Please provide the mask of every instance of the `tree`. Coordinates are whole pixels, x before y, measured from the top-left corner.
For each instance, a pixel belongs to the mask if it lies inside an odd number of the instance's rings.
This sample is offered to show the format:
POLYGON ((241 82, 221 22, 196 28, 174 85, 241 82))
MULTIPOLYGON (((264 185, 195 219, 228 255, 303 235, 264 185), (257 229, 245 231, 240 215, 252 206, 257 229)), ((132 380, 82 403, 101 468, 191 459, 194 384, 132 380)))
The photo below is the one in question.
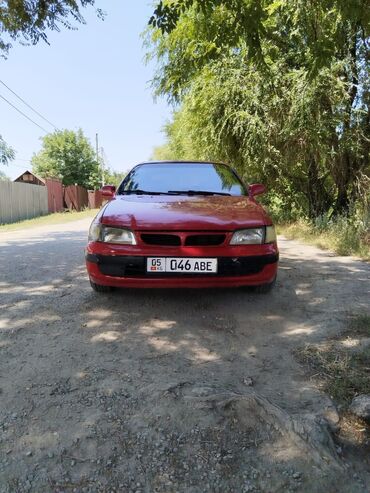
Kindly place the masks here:
MULTIPOLYGON (((75 29, 70 19, 72 18, 75 23, 85 24, 85 21, 81 13, 81 9, 85 7, 94 5, 95 0, 33 0, 29 1, 10 0, 6 1, 0 1, 0 51, 5 57, 12 46, 10 40, 14 40, 22 39, 27 43, 36 44, 41 40, 48 42, 47 35, 47 30, 60 31, 60 26, 70 29, 75 29)), ((96 14, 103 19, 105 13, 100 9, 96 9, 96 14)))
POLYGON ((12 160, 15 158, 15 152, 4 140, 0 134, 0 164, 5 165, 6 165, 12 160))
MULTIPOLYGON (((164 144, 163 145, 154 147, 151 156, 150 155, 150 160, 154 161, 171 160, 179 158, 180 154, 175 152, 173 148, 172 142, 168 142, 164 144)), ((167 124, 164 128, 165 132, 169 131, 170 124, 167 124)))
POLYGON ((4 172, 0 170, 0 181, 10 181, 10 179, 4 172))
POLYGON ((352 199, 356 198, 358 180, 364 175, 369 176, 370 126, 370 41, 368 37, 368 13, 358 1, 334 2, 319 1, 299 2, 294 0, 258 2, 263 10, 256 10, 255 20, 251 19, 251 10, 256 4, 255 0, 207 1, 185 1, 163 2, 163 6, 183 5, 170 29, 155 25, 149 33, 149 42, 152 48, 151 56, 157 58, 158 68, 154 80, 155 92, 179 104, 172 123, 166 126, 167 148, 162 151, 174 157, 229 160, 236 165, 247 180, 262 179, 285 206, 313 217, 329 212, 336 214, 348 211, 352 199), (248 35, 254 37, 253 21, 262 27, 254 50, 248 35), (348 3, 353 7, 349 13, 344 8, 348 3))
POLYGON ((103 147, 100 147, 99 154, 99 163, 102 181, 104 177, 104 183, 106 184, 118 186, 126 175, 128 173, 125 171, 113 171, 110 167, 109 162, 107 156, 103 147))
POLYGON ((77 132, 69 130, 59 130, 42 137, 42 148, 40 152, 34 155, 32 159, 33 171, 41 177, 60 177, 65 186, 76 184, 92 189, 98 188, 101 183, 99 164, 96 160, 94 150, 88 139, 84 135, 80 128, 77 132))
MULTIPOLYGON (((193 36, 193 42, 188 47, 188 55, 193 56, 193 60, 198 66, 204 62, 204 58, 224 56, 226 49, 234 49, 240 46, 241 42, 245 44, 248 54, 248 61, 268 64, 270 60, 266 48, 267 44, 277 51, 289 49, 290 42, 304 40, 310 54, 309 64, 314 70, 328 65, 333 57, 346 41, 346 25, 356 26, 362 34, 364 40, 370 33, 370 10, 367 0, 195 0, 159 0, 149 21, 149 25, 164 36, 178 30, 185 18, 192 16, 196 21, 195 26, 196 30, 189 33, 193 36), (199 41, 198 33, 203 39, 203 43, 199 41), (281 22, 285 27, 281 29, 281 22)), ((179 46, 180 51, 184 46, 179 46)))
POLYGON ((104 171, 105 184, 114 185, 118 187, 127 174, 127 172, 120 172, 114 171, 107 167, 104 171))

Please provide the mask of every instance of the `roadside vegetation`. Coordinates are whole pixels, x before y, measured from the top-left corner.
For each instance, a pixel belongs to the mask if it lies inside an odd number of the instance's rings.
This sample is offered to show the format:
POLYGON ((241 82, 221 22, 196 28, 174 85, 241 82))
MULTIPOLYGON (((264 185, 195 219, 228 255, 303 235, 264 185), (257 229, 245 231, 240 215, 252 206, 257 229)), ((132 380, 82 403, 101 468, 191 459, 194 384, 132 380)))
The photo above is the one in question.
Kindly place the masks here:
POLYGON ((105 161, 105 156, 104 151, 101 147, 98 159, 97 160, 95 150, 90 142, 81 129, 76 131, 63 129, 55 131, 46 135, 42 139, 42 147, 40 151, 32 156, 32 170, 39 176, 43 178, 54 177, 60 177, 65 186, 76 184, 76 183, 88 189, 98 189, 102 184, 103 174, 105 183, 113 184, 117 186, 126 174, 126 172, 120 172, 112 171, 105 161))
POLYGON ((97 213, 99 209, 86 209, 79 212, 75 211, 69 212, 71 211, 50 214, 35 218, 25 220, 10 224, 0 224, 0 233, 5 232, 17 230, 23 230, 26 228, 30 228, 47 225, 60 224, 74 221, 90 217, 94 217, 97 213))
POLYGON ((293 222, 283 223, 279 222, 277 227, 278 233, 283 235, 289 239, 299 239, 323 249, 331 250, 339 255, 346 256, 348 255, 357 256, 365 260, 370 260, 370 217, 369 213, 362 215, 356 212, 348 216, 340 216, 333 219, 329 219, 325 217, 319 217, 312 221, 305 219, 300 219, 293 222))
POLYGON ((228 1, 218 0, 181 0, 174 2, 164 0, 159 3, 146 34, 148 57, 157 61, 157 70, 153 82, 154 93, 175 103, 173 117, 164 128, 167 142, 153 151, 153 158, 219 160, 233 163, 247 183, 263 182, 270 192, 262 199, 284 231, 289 237, 296 236, 334 250, 340 254, 355 254, 368 258, 369 246, 370 160, 370 12, 365 3, 354 0, 321 1, 316 2, 237 0, 228 1))
POLYGON ((99 188, 101 181, 101 168, 99 163, 96 158, 95 152, 93 147, 81 129, 76 131, 63 129, 65 130, 57 130, 42 137, 42 147, 40 151, 32 156, 32 169, 35 174, 43 178, 54 177, 61 177, 64 186, 77 184, 89 189, 95 189, 99 188))
POLYGON ((341 405, 347 406, 356 395, 363 394, 370 394, 370 315, 363 314, 353 317, 349 324, 347 329, 336 338, 317 345, 309 344, 296 351, 296 356, 300 361, 308 366, 312 376, 319 384, 322 389, 341 405))
POLYGON ((358 396, 370 395, 370 314, 353 315, 346 329, 336 337, 325 341, 319 344, 308 344, 298 349, 294 353, 298 361, 304 365, 311 378, 321 390, 327 393, 334 401, 338 409, 339 425, 337 431, 337 437, 342 444, 364 447, 363 452, 367 454, 370 441, 370 429, 369 422, 355 415, 351 409, 351 402, 358 396))

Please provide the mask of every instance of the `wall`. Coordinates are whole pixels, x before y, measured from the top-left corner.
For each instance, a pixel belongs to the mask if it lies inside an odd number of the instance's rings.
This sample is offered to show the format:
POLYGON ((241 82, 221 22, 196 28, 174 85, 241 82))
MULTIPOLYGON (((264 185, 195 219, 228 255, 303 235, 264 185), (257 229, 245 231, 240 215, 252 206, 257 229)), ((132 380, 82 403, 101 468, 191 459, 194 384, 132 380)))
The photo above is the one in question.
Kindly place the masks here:
POLYGON ((0 181, 0 223, 12 223, 20 220, 27 219, 43 215, 48 213, 48 194, 46 186, 32 186, 28 184, 12 182, 5 182, 0 181))

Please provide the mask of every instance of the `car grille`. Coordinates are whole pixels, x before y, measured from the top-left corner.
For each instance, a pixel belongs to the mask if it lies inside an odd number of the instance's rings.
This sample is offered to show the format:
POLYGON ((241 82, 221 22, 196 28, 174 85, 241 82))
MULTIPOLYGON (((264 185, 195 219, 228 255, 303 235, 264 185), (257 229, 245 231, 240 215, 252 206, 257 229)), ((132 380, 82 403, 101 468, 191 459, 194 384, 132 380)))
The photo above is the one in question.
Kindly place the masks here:
POLYGON ((202 234, 200 235, 190 235, 185 238, 185 246, 215 246, 220 245, 225 242, 226 234, 202 234))
POLYGON ((146 272, 146 257, 132 256, 113 256, 93 255, 89 254, 86 259, 91 262, 97 263, 102 274, 117 277, 158 277, 162 278, 167 277, 185 277, 210 276, 240 276, 256 274, 262 271, 265 265, 278 262, 278 255, 268 255, 241 257, 218 257, 218 272, 214 274, 194 274, 162 273, 146 272))
POLYGON ((146 244, 151 245, 174 246, 180 246, 183 244, 186 246, 217 246, 223 244, 226 238, 226 234, 191 234, 181 233, 181 236, 177 234, 149 233, 141 233, 140 236, 142 241, 146 244))
POLYGON ((141 234, 141 238, 144 243, 151 245, 175 246, 180 246, 181 244, 181 239, 178 235, 168 234, 141 234))

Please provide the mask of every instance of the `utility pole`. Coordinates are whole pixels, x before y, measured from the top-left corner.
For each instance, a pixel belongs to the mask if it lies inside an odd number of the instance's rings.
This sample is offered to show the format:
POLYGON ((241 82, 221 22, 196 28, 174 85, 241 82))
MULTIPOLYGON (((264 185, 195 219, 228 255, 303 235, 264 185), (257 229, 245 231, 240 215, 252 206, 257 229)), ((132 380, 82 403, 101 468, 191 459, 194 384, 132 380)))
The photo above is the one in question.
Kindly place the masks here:
POLYGON ((99 163, 101 168, 102 186, 106 185, 105 184, 104 171, 104 161, 102 158, 100 164, 99 162, 99 148, 98 133, 96 133, 96 158, 98 165, 99 163))

